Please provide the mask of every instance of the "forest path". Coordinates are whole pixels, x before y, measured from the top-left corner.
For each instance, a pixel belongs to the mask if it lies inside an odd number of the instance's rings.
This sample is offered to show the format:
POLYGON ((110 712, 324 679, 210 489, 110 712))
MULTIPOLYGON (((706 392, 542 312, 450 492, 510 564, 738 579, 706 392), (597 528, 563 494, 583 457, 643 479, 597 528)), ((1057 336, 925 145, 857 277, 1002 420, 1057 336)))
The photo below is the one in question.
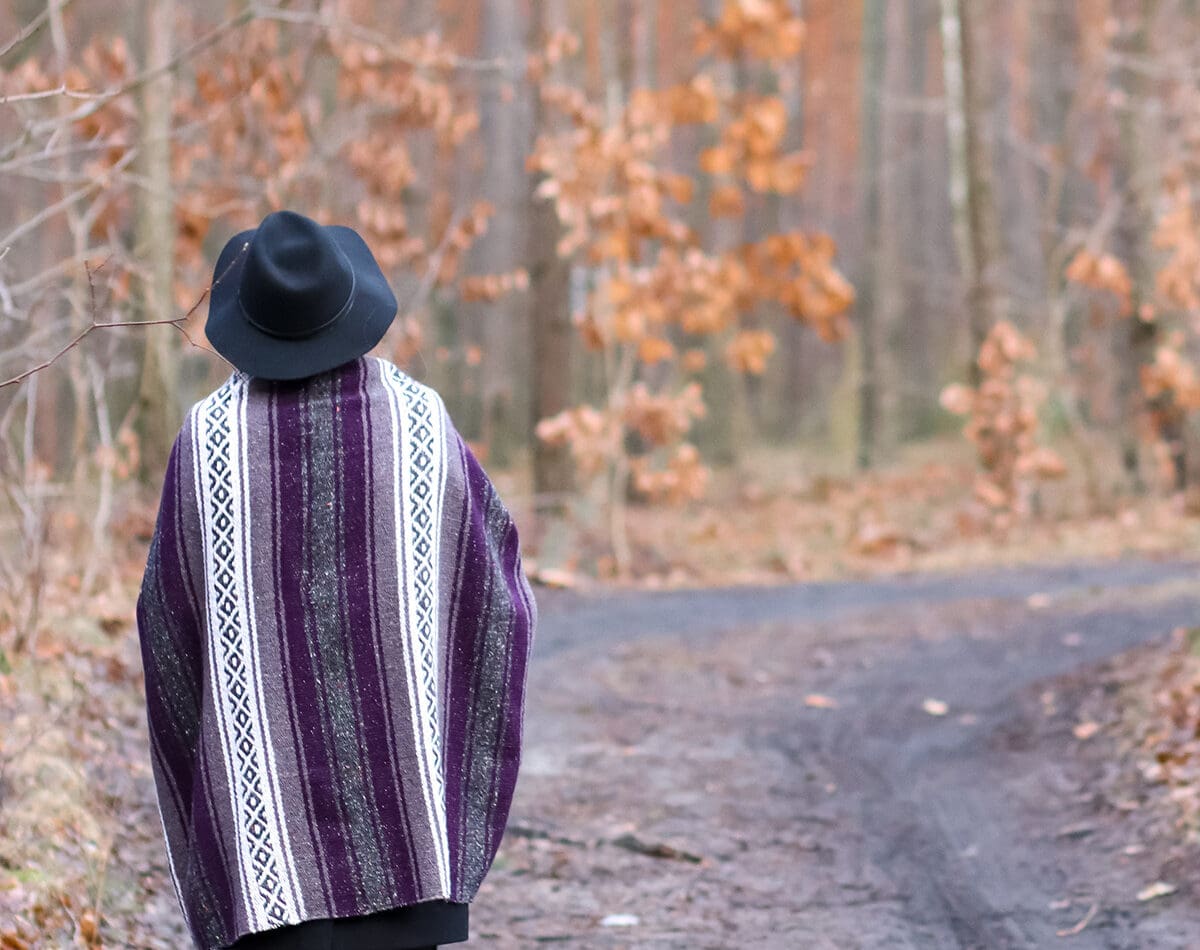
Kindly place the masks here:
POLYGON ((752 589, 660 593, 539 591, 541 621, 530 683, 526 755, 506 843, 473 911, 472 931, 481 944, 528 947, 550 942, 582 947, 977 948, 1180 948, 1200 945, 1200 911, 1182 879, 1176 896, 1139 903, 1137 891, 1173 870, 1165 854, 1140 840, 1144 827, 1111 798, 1115 748, 1104 734, 1084 744, 1072 736, 1080 694, 1095 688, 1097 663, 1200 618, 1200 571, 1194 563, 1117 562, 1111 564, 752 589))

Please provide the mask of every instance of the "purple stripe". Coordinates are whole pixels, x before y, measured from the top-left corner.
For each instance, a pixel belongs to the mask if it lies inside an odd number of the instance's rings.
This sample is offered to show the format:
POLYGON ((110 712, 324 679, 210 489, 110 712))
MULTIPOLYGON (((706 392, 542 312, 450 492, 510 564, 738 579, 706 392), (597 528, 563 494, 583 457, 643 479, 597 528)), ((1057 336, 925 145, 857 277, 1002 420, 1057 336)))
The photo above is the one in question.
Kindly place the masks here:
MULTIPOLYGON (((458 835, 462 843, 458 884, 464 897, 476 888, 492 856, 490 807, 481 815, 476 756, 492 754, 491 736, 480 736, 480 680, 487 674, 490 640, 507 632, 495 629, 492 601, 497 569, 486 523, 492 494, 490 482, 465 443, 458 439, 465 472, 467 520, 464 541, 465 562, 474 569, 456 578, 456 588, 462 593, 452 633, 455 658, 448 700, 454 710, 465 710, 454 721, 455 777, 460 786, 457 798, 458 835)), ((495 761, 479 762, 491 773, 495 761)), ((487 795, 488 804, 494 795, 487 795)))
MULTIPOLYGON (((197 780, 193 793, 193 816, 202 809, 210 816, 215 855, 203 865, 218 880, 223 882, 225 890, 232 893, 235 889, 232 877, 241 863, 236 858, 231 859, 226 836, 220 833, 220 823, 216 811, 218 801, 213 788, 214 777, 209 757, 208 736, 219 737, 219 730, 215 722, 215 711, 209 705, 205 710, 205 717, 202 735, 197 751, 197 780)), ((222 906, 227 912, 223 920, 223 926, 226 936, 231 934, 240 904, 231 897, 222 901, 222 906)), ((231 804, 226 797, 219 805, 225 809, 224 814, 229 820, 229 828, 234 829, 234 818, 230 809, 231 804)), ((206 883, 212 888, 211 880, 206 876, 206 883)), ((194 842, 189 841, 189 848, 195 848, 194 842)), ((219 760, 223 761, 222 753, 218 750, 219 760)))
POLYGON ((462 676, 462 664, 455 655, 459 650, 456 634, 460 620, 462 570, 468 547, 467 532, 470 515, 470 499, 467 487, 467 465, 463 458, 461 442, 455 437, 453 441, 457 464, 455 468, 450 468, 450 458, 446 464, 446 500, 451 498, 450 487, 461 489, 462 508, 458 520, 454 574, 451 578, 449 607, 446 613, 446 664, 449 668, 444 687, 445 728, 443 734, 443 759, 446 771, 446 835, 449 839, 451 884, 456 896, 462 884, 462 822, 463 806, 462 784, 456 777, 462 773, 454 767, 461 761, 466 734, 460 707, 455 701, 458 694, 456 687, 462 676))
MULTIPOLYGON (((192 877, 199 877, 203 883, 200 905, 189 906, 189 914, 202 932, 208 932, 205 923, 214 919, 219 921, 222 934, 227 937, 236 929, 236 909, 242 903, 235 898, 235 889, 229 873, 233 866, 229 863, 215 814, 211 807, 213 796, 209 793, 195 795, 191 826, 192 833, 188 858, 188 880, 180 883, 187 893, 195 894, 192 877), (215 906, 206 906, 210 899, 215 900, 215 906)), ((200 751, 200 768, 203 775, 202 789, 208 787, 211 777, 207 755, 202 744, 200 751)))
POLYGON ((187 822, 193 779, 193 754, 199 730, 200 701, 199 686, 203 671, 200 649, 200 619, 190 610, 183 588, 178 559, 178 441, 169 456, 160 511, 148 567, 135 609, 140 638, 149 728, 158 741, 162 763, 168 772, 182 821, 187 822))
POLYGON ((513 616, 506 640, 507 659, 504 689, 505 702, 495 755, 498 766, 498 791, 494 782, 490 800, 498 805, 490 816, 489 848, 493 854, 498 847, 506 824, 519 767, 522 735, 526 660, 530 643, 530 618, 525 606, 519 580, 519 543, 516 527, 510 523, 505 534, 504 552, 502 556, 502 574, 507 587, 508 602, 513 605, 513 616))
POLYGON ((452 883, 456 898, 461 887, 465 800, 462 791, 463 762, 466 742, 466 712, 469 708, 469 683, 463 681, 470 676, 470 650, 458 635, 459 629, 475 629, 479 606, 473 603, 463 607, 463 565, 471 549, 470 523, 473 509, 462 442, 455 438, 459 468, 447 474, 462 480, 463 502, 458 533, 458 548, 452 582, 447 631, 448 653, 452 659, 451 669, 446 686, 446 729, 444 738, 447 781, 447 829, 451 870, 454 879, 452 883), (464 609, 470 612, 471 622, 467 626, 462 619, 464 609))
MULTIPOLYGON (((199 629, 203 630, 204 605, 206 601, 204 591, 204 570, 202 564, 194 564, 191 556, 195 551, 189 552, 189 541, 193 541, 195 545, 202 545, 198 506, 192 475, 195 463, 192 440, 193 415, 189 412, 185 419, 177 441, 179 456, 178 460, 179 470, 174 477, 177 494, 178 557, 185 582, 184 586, 188 597, 191 612, 197 619, 199 629), (190 539, 186 519, 193 514, 192 534, 190 539)), ((197 662, 203 665, 202 655, 197 662)))
POLYGON ((163 520, 164 536, 160 545, 160 562, 165 604, 168 616, 181 618, 185 626, 183 643, 177 643, 188 665, 189 683, 193 688, 187 697, 189 709, 195 709, 198 717, 200 702, 199 688, 203 673, 203 658, 201 636, 204 627, 203 618, 191 593, 191 576, 185 562, 183 489, 179 461, 179 441, 169 460, 166 480, 171 487, 168 517, 163 520))
MULTIPOLYGON (((484 511, 484 543, 491 557, 488 567, 485 602, 482 616, 485 639, 499 639, 504 668, 504 678, 502 686, 506 687, 511 670, 511 636, 512 618, 505 609, 509 605, 507 600, 496 601, 503 591, 497 589, 503 579, 498 576, 499 566, 495 562, 496 539, 492 537, 489 528, 496 504, 491 487, 479 465, 471 466, 471 476, 478 481, 479 491, 484 511), (503 622, 503 627, 499 629, 497 621, 503 622)), ((502 706, 498 713, 494 731, 491 735, 477 737, 476 744, 481 746, 485 739, 490 741, 486 747, 487 757, 484 764, 488 767, 487 809, 485 815, 475 815, 476 820, 485 820, 484 849, 489 861, 499 844, 499 836, 494 825, 492 805, 498 801, 497 778, 502 764, 500 760, 505 735, 506 709, 502 706)), ((496 657, 489 651, 475 662, 478 680, 493 672, 486 665, 496 657)), ((483 748, 472 748, 472 760, 483 748)), ((475 688, 482 693, 483 683, 479 682, 475 688)))

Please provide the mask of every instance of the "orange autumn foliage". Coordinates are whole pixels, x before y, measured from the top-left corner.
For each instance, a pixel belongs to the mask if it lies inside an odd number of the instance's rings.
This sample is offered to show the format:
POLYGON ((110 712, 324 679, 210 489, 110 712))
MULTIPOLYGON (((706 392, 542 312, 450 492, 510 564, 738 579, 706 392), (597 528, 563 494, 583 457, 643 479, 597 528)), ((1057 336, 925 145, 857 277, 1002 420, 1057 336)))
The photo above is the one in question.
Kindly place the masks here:
MULTIPOLYGON (((578 88, 543 86, 542 101, 558 115, 556 132, 542 135, 527 165, 544 176, 539 195, 553 202, 563 229, 558 252, 575 257, 591 270, 590 291, 574 321, 587 347, 605 361, 611 388, 602 402, 588 411, 569 410, 539 428, 540 437, 571 444, 577 462, 591 475, 598 474, 599 441, 613 448, 610 466, 629 465, 634 489, 651 499, 691 497, 705 482, 694 473, 701 462, 683 449, 691 421, 702 413, 703 395, 697 384, 682 381, 708 365, 704 339, 714 338, 734 372, 761 375, 777 346, 774 331, 757 317, 764 305, 791 316, 831 343, 845 337, 854 290, 834 264, 836 247, 828 235, 788 231, 720 250, 710 249, 689 223, 688 207, 697 194, 706 194, 709 214, 733 219, 746 213, 748 193, 792 194, 802 187, 810 155, 787 149, 789 116, 782 98, 724 89, 703 67, 688 80, 661 90, 633 90, 624 108, 612 114, 587 101, 578 88), (706 189, 671 166, 673 130, 684 125, 708 125, 716 143, 699 155, 700 172, 710 179, 706 189), (641 370, 655 366, 653 393, 641 370), (637 433, 640 442, 612 437, 614 432, 637 433)), ((724 4, 715 22, 696 24, 702 52, 769 62, 795 55, 803 36, 803 25, 784 2, 733 0, 724 4)))
POLYGON ((1094 254, 1086 248, 1079 250, 1066 269, 1066 278, 1088 288, 1112 294, 1118 301, 1122 315, 1128 315, 1132 309, 1132 281, 1125 266, 1111 254, 1094 254))
POLYGON ((975 498, 992 511, 996 524, 1003 527, 1012 517, 1029 514, 1030 491, 1042 480, 1058 478, 1066 473, 1065 465, 1056 453, 1038 443, 1038 409, 1046 394, 1038 381, 1022 372, 1020 367, 1036 358, 1036 348, 1010 322, 1002 321, 993 326, 981 347, 977 360, 983 378, 977 388, 960 385, 949 386, 941 393, 941 404, 948 411, 968 418, 963 432, 976 449, 982 470, 975 483, 975 498))

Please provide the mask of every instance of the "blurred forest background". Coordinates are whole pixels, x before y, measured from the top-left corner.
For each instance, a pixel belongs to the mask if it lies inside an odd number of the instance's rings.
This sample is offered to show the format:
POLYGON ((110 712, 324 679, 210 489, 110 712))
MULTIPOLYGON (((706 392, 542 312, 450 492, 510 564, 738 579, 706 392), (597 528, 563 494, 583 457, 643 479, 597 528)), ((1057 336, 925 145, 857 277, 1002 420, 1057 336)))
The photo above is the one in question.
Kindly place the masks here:
POLYGON ((396 286, 402 312, 378 352, 435 386, 525 522, 532 567, 550 584, 597 576, 665 583, 794 578, 976 558, 1099 554, 1191 543, 1195 480, 1200 233, 1194 220, 1200 9, 1184 0, 830 2, 826 0, 352 1, 276 4, 14 0, 0 11, 0 519, 0 613, 18 645, 35 634, 45 585, 65 580, 85 599, 112 587, 110 545, 144 536, 170 443, 187 407, 230 372, 202 337, 212 262, 225 239, 280 206, 358 228, 396 286))
MULTIPOLYGON (((1189 0, 528 0, 129 0, 11 0, 0 5, 0 805, 0 902, 2 946, 100 946, 105 925, 129 946, 171 946, 178 927, 152 809, 132 613, 169 448, 187 409, 231 372, 203 339, 213 261, 226 239, 278 207, 356 227, 375 252, 401 300, 396 323, 376 351, 437 388, 514 511, 534 582, 573 587, 604 580, 658 587, 784 581, 1005 562, 1092 559, 1142 552, 1194 554, 1200 541, 1200 287, 1200 4, 1189 0)), ((1168 705, 1188 751, 1196 740, 1195 670, 1189 665, 1168 705)))

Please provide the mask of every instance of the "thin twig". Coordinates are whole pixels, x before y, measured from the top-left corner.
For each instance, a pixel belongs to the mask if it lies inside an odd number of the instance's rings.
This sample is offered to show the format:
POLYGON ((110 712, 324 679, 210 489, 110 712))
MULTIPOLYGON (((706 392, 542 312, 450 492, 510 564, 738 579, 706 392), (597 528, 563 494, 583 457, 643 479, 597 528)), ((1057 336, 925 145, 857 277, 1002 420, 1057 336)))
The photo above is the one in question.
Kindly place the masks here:
POLYGON ((1067 937, 1076 935, 1084 930, 1090 923, 1095 916, 1099 908, 1099 902, 1093 902, 1086 914, 1080 921, 1071 927, 1066 929, 1056 931, 1056 935, 1060 937, 1067 937))
POLYGON ((10 246, 26 234, 65 208, 94 191, 106 185, 111 177, 125 168, 137 155, 136 149, 131 149, 124 154, 121 159, 92 181, 70 193, 58 201, 44 208, 35 215, 15 228, 0 240, 0 244, 10 246))
POLYGON ((486 59, 474 59, 447 53, 439 53, 424 58, 405 51, 390 37, 347 18, 336 18, 320 13, 271 7, 251 6, 256 19, 273 21, 297 25, 311 25, 330 31, 340 31, 356 40, 376 46, 391 59, 419 69, 423 68, 440 67, 462 71, 491 72, 502 72, 514 68, 514 61, 501 57, 486 59))
MULTIPOLYGON (((100 443, 107 457, 101 467, 99 491, 91 539, 93 556, 89 558, 80 585, 80 589, 85 597, 89 594, 98 572, 108 561, 103 555, 112 505, 113 485, 113 464, 114 442, 106 396, 104 375, 94 359, 89 354, 84 360, 91 380, 100 443)), ((94 309, 95 303, 94 288, 89 271, 89 283, 94 309)))
MULTIPOLYGON (((410 296, 400 312, 407 315, 420 306, 431 296, 444 258, 459 224, 466 215, 465 210, 460 208, 454 215, 448 225, 439 244, 430 257, 429 263, 418 286, 410 296)), ((427 370, 424 357, 418 349, 415 354, 422 360, 422 371, 427 370)))
POLYGON ((89 100, 106 97, 105 92, 98 93, 69 88, 64 83, 52 89, 21 93, 16 93, 0 97, 0 106, 18 102, 33 101, 51 98, 73 98, 89 100))
POLYGON ((65 124, 74 123, 90 116, 103 107, 105 103, 135 90, 162 75, 175 71, 185 62, 215 43, 225 35, 255 18, 255 8, 248 8, 218 25, 181 51, 164 64, 138 73, 118 84, 94 94, 88 102, 71 112, 37 123, 31 123, 28 129, 36 135, 65 124))
POLYGON ((7 288, 10 294, 15 298, 19 298, 30 292, 40 290, 42 286, 53 282, 59 277, 80 265, 103 254, 107 253, 111 256, 109 248, 102 246, 97 246, 84 249, 83 253, 65 258, 22 281, 7 288))
MULTIPOLYGON (((15 48, 41 30, 48 20, 49 16, 49 6, 36 16, 0 49, 0 60, 15 48)), ((59 5, 60 11, 66 8, 73 0, 62 0, 59 5)))
MULTIPOLYGON (((139 327, 161 325, 172 325, 181 332, 190 345, 198 349, 213 353, 224 360, 225 358, 211 348, 197 343, 183 327, 186 322, 209 296, 212 289, 227 275, 243 252, 244 248, 220 276, 201 295, 186 313, 177 317, 152 320, 134 320, 103 322, 98 320, 94 311, 91 322, 83 328, 65 345, 49 358, 17 375, 0 382, 0 389, 20 382, 47 368, 78 344, 95 330, 122 327, 139 327)), ((95 271, 101 269, 107 260, 94 269, 85 260, 85 267, 91 288, 95 271)))
POLYGON ((0 388, 16 384, 47 368, 64 354, 76 346, 94 330, 102 328, 160 325, 164 324, 177 325, 187 317, 144 321, 92 322, 77 333, 75 337, 52 356, 18 375, 0 382, 0 388))

